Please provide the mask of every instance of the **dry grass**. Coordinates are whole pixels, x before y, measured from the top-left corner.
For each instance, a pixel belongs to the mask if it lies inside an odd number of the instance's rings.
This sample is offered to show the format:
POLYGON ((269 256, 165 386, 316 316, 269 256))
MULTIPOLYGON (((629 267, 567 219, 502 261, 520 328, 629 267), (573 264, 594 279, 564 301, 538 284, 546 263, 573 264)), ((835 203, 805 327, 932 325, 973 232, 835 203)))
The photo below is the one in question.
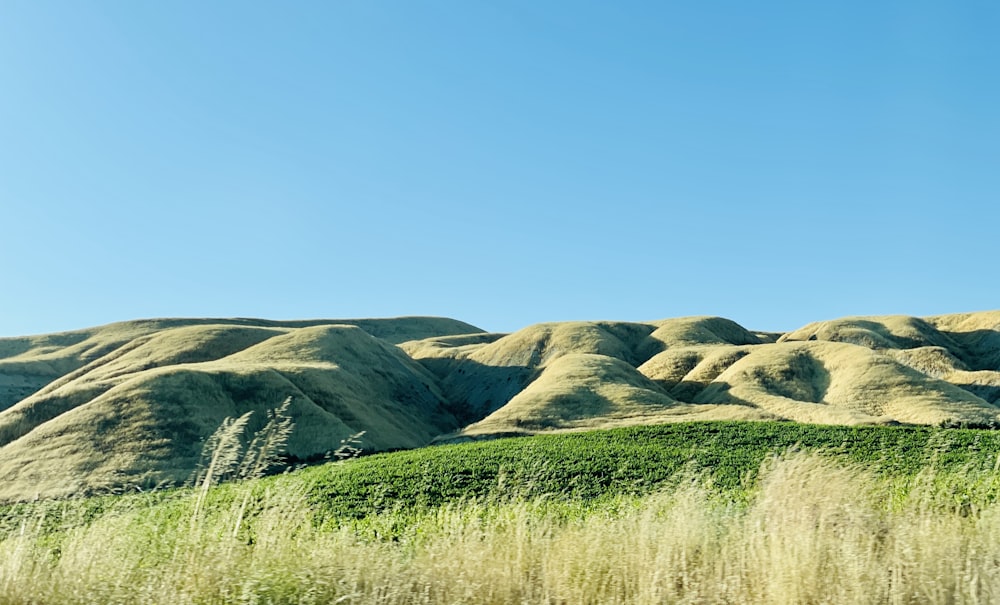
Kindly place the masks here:
POLYGON ((1000 600, 1000 505, 959 508, 936 488, 936 478, 925 474, 906 494, 859 468, 840 466, 819 457, 791 456, 770 465, 747 504, 733 504, 693 477, 671 491, 640 499, 622 498, 591 508, 545 500, 449 505, 406 520, 389 513, 361 522, 319 528, 312 522, 306 493, 289 479, 253 496, 253 514, 245 514, 238 486, 229 501, 201 511, 197 524, 188 522, 193 510, 190 500, 169 508, 137 504, 133 510, 46 537, 38 533, 39 519, 26 519, 21 532, 0 542, 0 603, 513 603, 783 603, 988 603, 1000 600))
POLYGON ((676 398, 686 401, 691 401, 724 371, 752 351, 752 347, 725 345, 697 345, 672 347, 654 356, 638 368, 641 373, 657 382, 676 398))
POLYGON ((892 420, 908 423, 932 425, 953 422, 988 424, 996 421, 999 409, 968 391, 899 363, 889 356, 857 345, 835 342, 818 341, 814 342, 786 342, 758 347, 731 365, 694 399, 699 403, 720 403, 745 402, 784 418, 802 422, 829 424, 877 423, 892 420))
POLYGON ((224 342, 231 337, 217 332, 231 329, 234 334, 245 328, 252 332, 262 329, 287 330, 325 325, 351 325, 359 327, 372 336, 393 344, 441 336, 481 333, 482 329, 453 319, 432 317, 401 317, 403 318, 278 321, 251 319, 158 319, 121 322, 83 330, 35 336, 0 338, 0 411, 45 385, 78 371, 95 362, 101 365, 162 335, 164 339, 143 350, 152 360, 134 359, 129 371, 135 371, 134 367, 148 361, 162 366, 172 351, 187 355, 194 349, 208 355, 197 361, 219 358, 237 350, 228 348, 224 342), (216 346, 205 346, 204 335, 198 336, 198 328, 208 328, 207 333, 215 332, 216 346), (168 334, 180 328, 192 328, 192 331, 168 334))
MULTIPOLYGON (((289 454, 302 459, 325 454, 350 435, 367 430, 366 450, 418 447, 459 426, 447 410, 432 374, 396 347, 352 325, 326 324, 291 328, 206 324, 173 326, 146 333, 155 322, 117 325, 73 337, 81 342, 51 351, 28 338, 21 345, 37 345, 18 352, 9 340, 10 364, 49 363, 40 359, 61 355, 62 363, 84 363, 79 351, 99 341, 118 345, 0 413, 0 499, 32 499, 36 496, 59 497, 128 485, 148 486, 182 480, 190 474, 203 442, 225 417, 264 410, 289 396, 295 397, 291 412, 296 418, 296 430, 289 440, 289 454)), ((424 335, 420 320, 406 330, 399 319, 393 335, 424 335)))
POLYGON ((764 419, 765 415, 745 405, 693 405, 680 402, 672 398, 657 384, 623 361, 602 355, 576 353, 562 356, 548 364, 536 379, 501 408, 483 420, 467 427, 462 431, 463 435, 505 432, 535 433, 543 430, 604 428, 641 423, 655 424, 683 420, 764 419))
MULTIPOLYGON (((600 408, 612 385, 601 394, 594 391, 596 376, 608 374, 602 370, 621 362, 634 368, 665 349, 695 345, 761 344, 761 340, 731 320, 714 317, 688 317, 645 323, 611 322, 569 322, 537 324, 498 339, 474 343, 463 341, 453 346, 439 338, 427 344, 405 343, 405 350, 433 370, 441 379, 441 385, 445 398, 468 411, 466 421, 484 423, 469 428, 469 432, 482 432, 487 425, 500 432, 520 432, 524 428, 502 422, 503 418, 523 417, 525 410, 512 412, 501 409, 517 401, 517 407, 524 408, 526 399, 548 408, 569 400, 566 395, 570 392, 580 408, 600 408), (553 373, 577 381, 563 389, 550 389, 553 373), (602 356, 606 363, 585 362, 585 355, 602 356), (598 370, 598 374, 587 376, 587 368, 598 370), (544 399, 544 392, 549 392, 555 399, 544 399), (497 410, 501 415, 486 419, 497 410)), ((567 428, 612 426, 621 422, 623 409, 636 407, 633 388, 618 388, 623 399, 612 398, 611 407, 617 411, 606 418, 596 415, 572 423, 572 427, 554 422, 550 428, 567 428)), ((713 407, 695 409, 691 406, 674 407, 666 414, 655 414, 668 422, 683 414, 690 414, 689 419, 748 417, 747 410, 736 410, 729 406, 721 413, 713 407)), ((636 373, 624 382, 642 383, 653 405, 662 404, 666 393, 636 373)), ((650 406, 641 406, 643 410, 632 422, 650 422, 650 406)), ((553 415, 540 409, 527 414, 532 416, 553 415)), ((572 417, 577 413, 570 409, 554 415, 572 417)), ((762 419, 770 415, 750 412, 749 416, 762 419)))
POLYGON ((1000 314, 985 313, 924 319, 899 316, 856 318, 817 323, 781 337, 763 339, 728 320, 706 317, 682 318, 647 324, 576 322, 536 325, 488 344, 411 349, 433 357, 447 398, 466 402, 480 413, 462 434, 515 433, 618 426, 622 424, 702 419, 781 419, 824 424, 874 424, 896 422, 915 424, 993 426, 1000 415, 1000 352, 1000 314))

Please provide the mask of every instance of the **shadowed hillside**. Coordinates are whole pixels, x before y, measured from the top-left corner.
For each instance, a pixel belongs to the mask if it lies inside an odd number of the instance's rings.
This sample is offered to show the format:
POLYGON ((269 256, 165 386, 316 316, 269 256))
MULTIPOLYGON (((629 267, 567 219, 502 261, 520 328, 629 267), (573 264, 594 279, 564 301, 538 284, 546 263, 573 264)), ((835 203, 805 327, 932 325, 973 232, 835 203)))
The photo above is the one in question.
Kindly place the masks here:
POLYGON ((301 460, 323 456, 350 435, 365 431, 362 447, 368 451, 419 447, 435 441, 705 419, 776 420, 836 424, 910 424, 996 426, 1000 412, 1000 311, 922 318, 896 316, 847 318, 815 323, 785 334, 751 331, 727 319, 712 317, 678 318, 646 323, 598 321, 536 324, 511 334, 490 334, 466 323, 442 318, 282 321, 243 319, 164 319, 127 322, 59 334, 0 339, 0 499, 18 499, 184 481, 195 469, 204 441, 224 419, 253 411, 250 430, 263 425, 265 413, 290 396, 295 429, 288 443, 288 454, 301 460))

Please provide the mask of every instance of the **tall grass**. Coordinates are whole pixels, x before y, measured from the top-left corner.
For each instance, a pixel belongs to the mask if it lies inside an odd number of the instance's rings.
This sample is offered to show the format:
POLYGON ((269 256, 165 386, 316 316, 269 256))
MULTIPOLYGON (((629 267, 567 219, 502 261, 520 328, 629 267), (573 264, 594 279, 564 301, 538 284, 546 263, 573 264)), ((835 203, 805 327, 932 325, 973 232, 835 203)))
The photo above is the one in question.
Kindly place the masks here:
POLYGON ((131 507, 52 531, 40 514, 28 518, 0 544, 0 603, 70 604, 75 603, 625 603, 1000 603, 1000 504, 957 500, 942 477, 926 471, 903 487, 860 468, 812 454, 792 454, 766 464, 747 501, 736 502, 694 475, 657 494, 612 498, 597 505, 543 498, 463 501, 425 510, 376 514, 365 519, 317 524, 307 486, 290 475, 271 482, 249 482, 215 488, 204 499, 198 490, 166 502, 135 498, 131 507))

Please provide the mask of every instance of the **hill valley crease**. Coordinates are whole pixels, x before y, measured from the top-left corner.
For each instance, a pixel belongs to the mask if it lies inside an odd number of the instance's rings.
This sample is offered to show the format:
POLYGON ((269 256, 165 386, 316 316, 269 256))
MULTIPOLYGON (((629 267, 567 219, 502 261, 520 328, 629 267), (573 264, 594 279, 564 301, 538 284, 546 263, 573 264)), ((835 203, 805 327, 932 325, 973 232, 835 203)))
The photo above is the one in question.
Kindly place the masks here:
POLYGON ((496 437, 705 420, 780 421, 838 425, 915 425, 993 428, 1000 425, 1000 311, 918 318, 903 316, 855 317, 814 323, 788 333, 756 332, 719 317, 689 317, 647 322, 592 321, 537 324, 510 334, 491 333, 455 319, 425 317, 349 320, 274 321, 250 319, 158 319, 126 322, 65 333, 0 339, 0 502, 183 483, 197 467, 205 441, 225 419, 253 411, 250 429, 288 397, 294 428, 287 444, 290 460, 315 460, 336 449, 342 441, 363 431, 362 449, 374 452, 496 437))

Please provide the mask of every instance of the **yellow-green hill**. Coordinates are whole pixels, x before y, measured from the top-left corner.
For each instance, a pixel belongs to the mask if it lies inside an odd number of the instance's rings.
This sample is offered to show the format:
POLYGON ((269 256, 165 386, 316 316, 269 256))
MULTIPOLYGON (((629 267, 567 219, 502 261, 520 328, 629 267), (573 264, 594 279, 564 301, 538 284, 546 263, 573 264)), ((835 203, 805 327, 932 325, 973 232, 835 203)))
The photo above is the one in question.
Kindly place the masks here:
POLYGON ((52 339, 9 339, 0 345, 6 353, 21 348, 6 359, 0 371, 9 375, 53 366, 51 374, 63 372, 45 386, 0 413, 0 499, 27 498, 109 488, 125 483, 144 485, 182 481, 194 470, 204 441, 225 418, 254 410, 258 426, 266 412, 291 395, 295 429, 289 443, 289 455, 305 459, 333 450, 348 436, 366 430, 363 446, 369 450, 418 447, 459 426, 446 407, 432 375, 390 342, 373 336, 357 325, 380 328, 393 339, 477 330, 460 322, 417 318, 343 323, 295 322, 232 322, 184 321, 162 327, 162 322, 133 322, 73 334, 64 349, 53 348, 52 339), (87 355, 88 344, 100 347, 103 355, 87 355))

